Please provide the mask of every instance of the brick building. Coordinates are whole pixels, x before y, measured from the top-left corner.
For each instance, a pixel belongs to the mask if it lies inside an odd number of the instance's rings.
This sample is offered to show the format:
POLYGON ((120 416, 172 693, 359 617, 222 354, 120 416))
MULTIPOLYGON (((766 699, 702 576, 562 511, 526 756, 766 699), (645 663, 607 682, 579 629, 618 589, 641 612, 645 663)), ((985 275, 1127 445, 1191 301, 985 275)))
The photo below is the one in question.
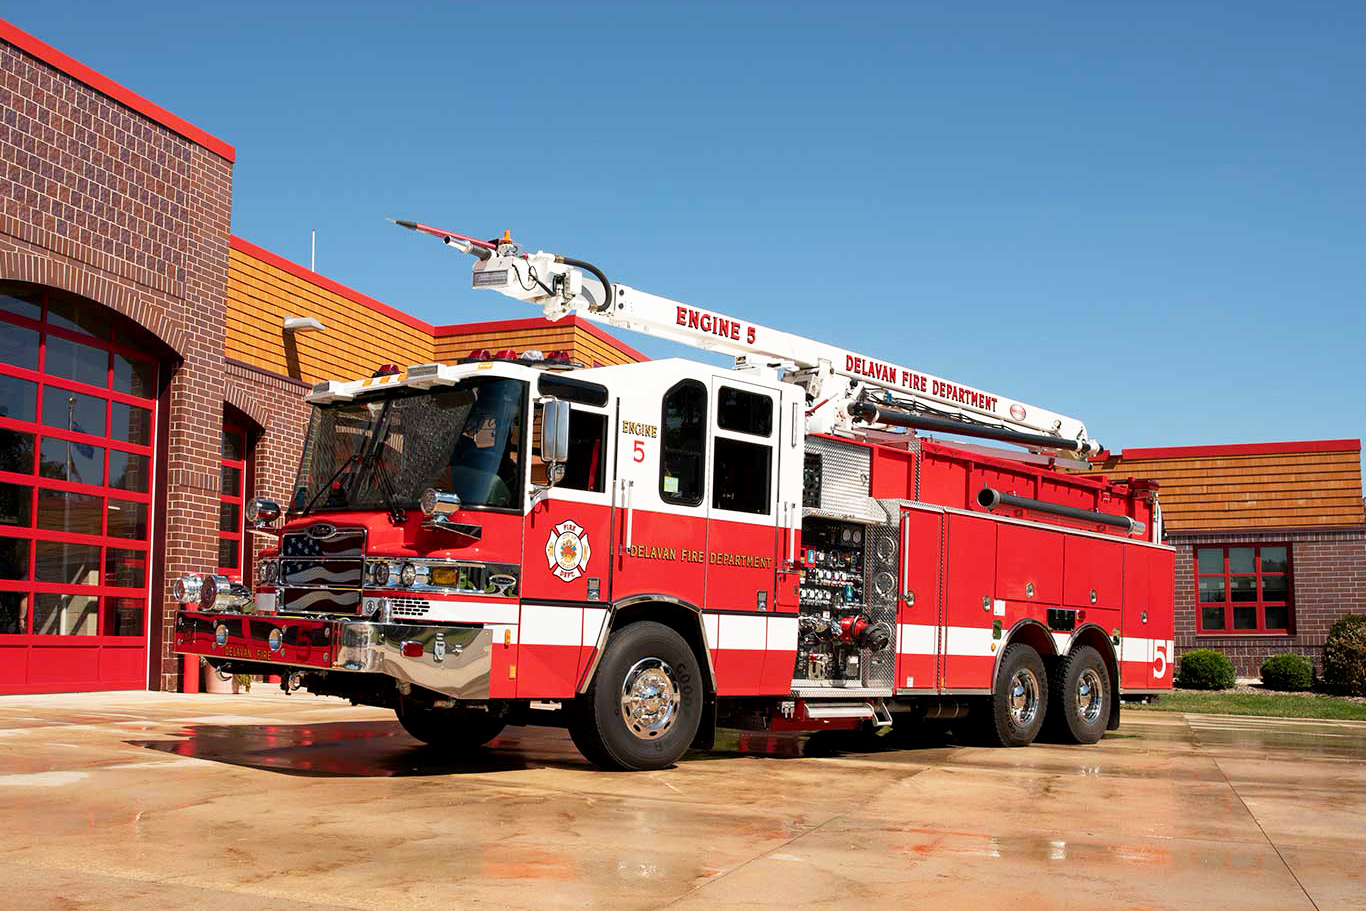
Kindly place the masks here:
POLYGON ((1176 653, 1199 647, 1215 648, 1230 656, 1240 676, 1256 677, 1265 657, 1290 652, 1312 657, 1317 663, 1330 626, 1342 613, 1366 612, 1366 517, 1363 512, 1360 439, 1126 450, 1095 465, 1113 478, 1134 477, 1158 481, 1166 537, 1175 547, 1176 653))
POLYGON ((230 234, 234 149, 5 22, 0 22, 0 491, 0 693, 178 687, 180 668, 168 642, 175 605, 168 597, 169 579, 213 567, 237 574, 251 558, 241 507, 253 494, 287 501, 306 419, 305 393, 316 380, 367 377, 380 363, 415 364, 467 355, 472 349, 559 349, 580 362, 610 364, 640 358, 636 351, 579 321, 519 320, 477 325, 434 327, 281 259, 230 234), (312 319, 322 331, 286 330, 289 318, 312 319))

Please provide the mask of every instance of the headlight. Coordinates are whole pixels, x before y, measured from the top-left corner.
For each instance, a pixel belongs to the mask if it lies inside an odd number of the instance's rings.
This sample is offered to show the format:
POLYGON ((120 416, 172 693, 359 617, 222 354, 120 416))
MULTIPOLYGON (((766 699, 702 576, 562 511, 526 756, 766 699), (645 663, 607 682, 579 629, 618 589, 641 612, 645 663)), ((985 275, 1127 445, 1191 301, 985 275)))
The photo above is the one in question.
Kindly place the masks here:
POLYGON ((370 576, 372 584, 382 587, 388 584, 390 576, 390 568, 387 562, 382 561, 371 564, 370 576))
POLYGON ((417 577, 417 567, 412 563, 404 563, 401 568, 399 574, 399 582, 405 586, 412 586, 417 577))
POLYGON ((206 575, 201 578, 199 590, 199 602, 202 609, 210 609, 216 606, 219 589, 219 577, 214 575, 206 575))
POLYGON ((278 561, 272 558, 265 558, 260 561, 258 568, 258 577, 260 584, 266 585, 275 583, 278 571, 278 561))
POLYGON ((203 577, 196 573, 190 573, 178 578, 173 582, 172 593, 175 600, 182 604, 188 604, 199 600, 203 582, 203 577))

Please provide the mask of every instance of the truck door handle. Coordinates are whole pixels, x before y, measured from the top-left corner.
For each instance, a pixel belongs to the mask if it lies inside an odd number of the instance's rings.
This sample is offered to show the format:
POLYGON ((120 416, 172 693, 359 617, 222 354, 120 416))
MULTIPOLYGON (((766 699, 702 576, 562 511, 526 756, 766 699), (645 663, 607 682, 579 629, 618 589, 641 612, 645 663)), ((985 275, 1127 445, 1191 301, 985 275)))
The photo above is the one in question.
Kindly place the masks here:
POLYGON ((634 480, 622 479, 623 501, 625 511, 624 530, 624 545, 628 550, 632 546, 633 536, 633 492, 634 480))

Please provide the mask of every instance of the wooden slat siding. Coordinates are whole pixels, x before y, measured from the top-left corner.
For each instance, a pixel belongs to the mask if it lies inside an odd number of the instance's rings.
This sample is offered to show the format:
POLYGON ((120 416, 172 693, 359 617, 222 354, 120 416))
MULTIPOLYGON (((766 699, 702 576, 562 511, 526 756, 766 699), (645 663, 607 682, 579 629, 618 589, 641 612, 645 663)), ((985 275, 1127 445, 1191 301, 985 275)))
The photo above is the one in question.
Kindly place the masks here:
POLYGON ((533 349, 545 352, 563 349, 569 351, 572 359, 591 367, 595 363, 606 365, 634 362, 629 356, 596 338, 581 328, 570 325, 548 324, 543 328, 498 332, 484 332, 438 337, 435 344, 435 359, 440 362, 449 362, 469 355, 473 350, 486 349, 493 353, 506 348, 520 352, 533 349))
POLYGON ((1197 457, 1131 459, 1113 455, 1094 469, 1116 480, 1132 477, 1157 481, 1165 525, 1172 532, 1206 530, 1335 527, 1361 525, 1366 519, 1363 511, 1360 451, 1293 451, 1289 452, 1197 457))
POLYGON ((278 374, 293 375, 309 384, 326 379, 351 379, 369 376, 380 363, 396 363, 404 367, 433 360, 433 339, 429 334, 291 275, 239 251, 231 249, 229 263, 226 356, 278 374), (282 324, 285 317, 317 317, 327 329, 321 333, 296 333, 298 373, 291 372, 282 324))

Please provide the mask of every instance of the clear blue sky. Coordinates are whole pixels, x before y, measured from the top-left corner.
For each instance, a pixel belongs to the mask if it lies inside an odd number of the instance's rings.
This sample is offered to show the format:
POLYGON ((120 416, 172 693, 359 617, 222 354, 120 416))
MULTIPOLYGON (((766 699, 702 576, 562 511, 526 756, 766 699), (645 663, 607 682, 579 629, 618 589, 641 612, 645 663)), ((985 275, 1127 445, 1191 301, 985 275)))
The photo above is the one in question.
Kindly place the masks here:
MULTIPOLYGON (((467 261, 383 221, 393 215, 487 237, 509 228, 521 242, 596 262, 618 281, 840 344, 1079 417, 1110 448, 1362 436, 1366 428, 1366 115, 1366 5, 1358 3, 527 3, 63 3, 7 3, 10 21, 236 147, 234 233, 307 266, 310 229, 317 228, 319 272, 433 323, 532 316, 534 310, 468 287, 467 261)), ((651 355, 678 353, 669 345, 623 336, 651 355)))

